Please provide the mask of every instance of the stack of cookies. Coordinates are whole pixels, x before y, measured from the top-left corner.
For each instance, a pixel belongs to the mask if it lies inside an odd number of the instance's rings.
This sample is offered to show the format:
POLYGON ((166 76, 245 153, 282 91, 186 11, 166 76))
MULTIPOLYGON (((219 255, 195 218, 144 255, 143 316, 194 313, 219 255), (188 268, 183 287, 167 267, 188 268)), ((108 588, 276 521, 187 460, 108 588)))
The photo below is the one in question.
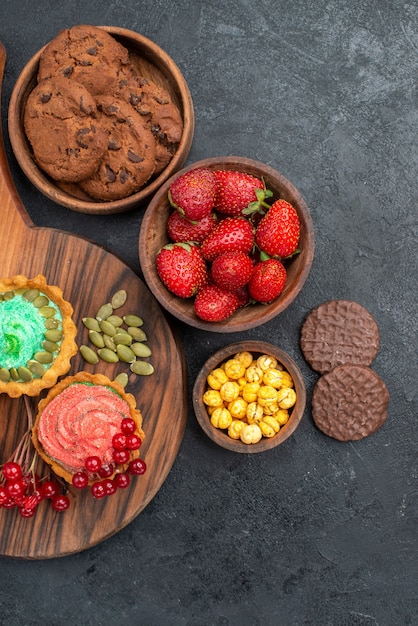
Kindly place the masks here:
POLYGON ((327 435, 341 441, 359 440, 375 432, 386 421, 389 394, 384 382, 370 367, 379 349, 379 330, 376 322, 367 309, 355 302, 344 300, 332 300, 322 304, 309 313, 302 326, 300 344, 304 356, 310 367, 321 375, 314 388, 312 398, 312 413, 313 419, 318 428, 327 435))
POLYGON ((149 79, 140 75, 126 48, 102 28, 80 25, 62 31, 43 50, 40 59, 36 85, 27 100, 24 113, 24 128, 38 166, 65 189, 77 195, 78 191, 97 201, 112 201, 127 197, 138 191, 154 176, 159 174, 168 164, 177 150, 183 131, 183 123, 180 111, 165 88, 149 79))

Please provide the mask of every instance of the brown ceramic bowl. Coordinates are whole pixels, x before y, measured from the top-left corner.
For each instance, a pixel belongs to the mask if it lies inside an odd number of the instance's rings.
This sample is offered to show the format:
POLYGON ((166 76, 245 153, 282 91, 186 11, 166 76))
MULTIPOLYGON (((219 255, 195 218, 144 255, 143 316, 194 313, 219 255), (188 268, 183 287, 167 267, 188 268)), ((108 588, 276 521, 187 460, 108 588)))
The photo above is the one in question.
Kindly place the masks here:
POLYGON ((256 453, 269 450, 281 444, 293 434, 302 419, 306 403, 306 388, 300 371, 293 359, 279 348, 271 344, 258 341, 250 340, 228 345, 211 356, 203 366, 196 379, 193 390, 193 405, 196 417, 202 429, 210 439, 220 446, 232 451, 242 453, 256 453), (226 431, 214 427, 211 423, 207 409, 202 399, 204 392, 208 389, 207 376, 211 371, 238 353, 239 352, 249 351, 255 358, 264 354, 274 356, 283 367, 292 377, 297 398, 295 405, 289 410, 290 416, 286 424, 272 437, 263 437, 258 443, 250 444, 229 437, 226 431))
POLYGON ((132 31, 123 28, 103 26, 102 28, 128 49, 131 60, 139 69, 142 75, 167 89, 182 113, 183 121, 183 133, 178 149, 168 165, 159 175, 153 178, 141 189, 136 193, 123 199, 108 202, 96 201, 80 190, 73 188, 71 194, 36 166, 33 157, 33 152, 24 132, 23 123, 24 107, 29 94, 35 86, 40 56, 44 48, 38 51, 30 60, 22 71, 14 87, 9 104, 8 121, 9 136, 13 151, 20 166, 33 185, 46 196, 61 205, 78 212, 96 214, 110 214, 126 211, 145 201, 172 175, 183 166, 191 147, 194 130, 194 110, 191 95, 184 77, 170 56, 157 45, 145 37, 132 31))
POLYGON ((176 318, 189 325, 204 330, 223 333, 244 331, 258 326, 272 319, 286 309, 300 292, 309 274, 313 260, 315 243, 313 225, 309 210, 303 198, 291 183, 280 173, 267 165, 245 158, 231 156, 210 158, 194 163, 178 172, 162 185, 149 204, 144 214, 139 235, 139 257, 145 280, 156 298, 164 308, 176 318), (169 242, 166 227, 167 220, 171 210, 168 198, 168 189, 177 176, 196 167, 207 167, 213 169, 225 169, 242 171, 263 178, 267 188, 273 192, 273 199, 283 198, 294 206, 300 218, 301 225, 300 246, 301 252, 287 263, 287 282, 280 296, 274 301, 268 304, 256 304, 247 306, 239 310, 225 321, 213 323, 201 320, 195 315, 192 300, 179 298, 169 292, 160 280, 156 270, 155 261, 159 249, 169 242))

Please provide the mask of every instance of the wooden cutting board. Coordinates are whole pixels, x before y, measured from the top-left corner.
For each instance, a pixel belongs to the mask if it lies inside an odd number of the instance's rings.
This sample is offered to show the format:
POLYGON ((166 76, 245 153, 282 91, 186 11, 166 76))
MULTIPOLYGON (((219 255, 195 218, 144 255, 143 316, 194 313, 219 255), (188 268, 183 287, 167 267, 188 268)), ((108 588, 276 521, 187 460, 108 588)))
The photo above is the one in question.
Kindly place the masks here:
MULTIPOLYGON (((82 317, 91 316, 119 289, 127 290, 128 299, 120 313, 136 313, 143 318, 155 372, 151 376, 141 377, 131 376, 126 390, 134 395, 143 414, 145 437, 140 456, 147 462, 147 473, 133 479, 129 488, 103 500, 94 499, 87 490, 71 495, 71 507, 63 513, 55 513, 47 501, 41 502, 34 518, 21 518, 17 510, 0 509, 0 555, 30 559, 42 559, 62 556, 86 549, 112 536, 135 518, 158 492, 169 472, 176 457, 183 438, 187 417, 187 379, 183 352, 162 311, 146 286, 130 268, 114 255, 88 240, 56 229, 40 228, 33 224, 24 208, 12 181, 6 159, 0 126, 0 277, 10 277, 20 273, 29 277, 44 274, 49 284, 59 286, 63 291, 63 297, 73 305, 75 322, 78 328, 77 341, 79 346, 87 342, 87 330, 82 323, 82 317)), ((24 399, 11 399, 5 394, 0 394, 0 465, 9 459, 25 430, 26 412, 24 399)), ((94 366, 88 365, 78 353, 72 360, 70 374, 83 370, 103 373, 112 379, 121 371, 130 371, 123 363, 109 365, 103 362, 94 366)), ((6 56, 4 48, 0 42, 0 85, 3 78, 6 56)), ((35 412, 38 398, 29 399, 35 412)))

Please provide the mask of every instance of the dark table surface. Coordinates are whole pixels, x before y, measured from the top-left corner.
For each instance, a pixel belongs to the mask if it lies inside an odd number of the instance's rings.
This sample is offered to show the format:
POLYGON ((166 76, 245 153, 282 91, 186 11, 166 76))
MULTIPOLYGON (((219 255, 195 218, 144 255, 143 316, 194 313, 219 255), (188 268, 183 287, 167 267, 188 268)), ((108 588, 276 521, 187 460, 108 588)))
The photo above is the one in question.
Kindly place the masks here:
POLYGON ((87 216, 67 210, 46 199, 25 179, 10 150, 6 122, 8 100, 18 75, 31 56, 64 27, 81 23, 129 27, 153 40, 171 55, 187 79, 194 101, 196 120, 194 140, 187 164, 211 156, 236 155, 257 159, 281 171, 301 192, 310 208, 316 231, 316 253, 311 273, 301 294, 283 315, 256 329, 231 336, 199 331, 177 324, 187 359, 191 387, 201 365, 212 352, 228 343, 246 338, 271 341, 289 353, 301 368, 308 390, 308 405, 299 429, 283 446, 261 455, 237 455, 215 446, 200 430, 191 407, 184 440, 168 478, 147 508, 123 530, 101 544, 71 556, 43 561, 0 558, 0 623, 9 626, 103 626, 125 624, 152 626, 300 626, 397 626, 418 624, 417 568, 418 469, 417 460, 417 92, 418 8, 414 0, 293 0, 211 0, 125 0, 119 3, 98 1, 1 0, 0 38, 8 53, 2 100, 3 131, 14 183, 34 223, 63 229, 88 237, 122 257, 141 274, 136 245, 144 207, 114 216, 87 216), (391 394, 388 420, 376 434, 356 443, 340 443, 325 436, 314 427, 309 402, 317 376, 303 360, 299 345, 300 324, 313 307, 332 298, 351 299, 365 306, 375 317, 381 332, 381 347, 372 367, 385 381, 391 394))

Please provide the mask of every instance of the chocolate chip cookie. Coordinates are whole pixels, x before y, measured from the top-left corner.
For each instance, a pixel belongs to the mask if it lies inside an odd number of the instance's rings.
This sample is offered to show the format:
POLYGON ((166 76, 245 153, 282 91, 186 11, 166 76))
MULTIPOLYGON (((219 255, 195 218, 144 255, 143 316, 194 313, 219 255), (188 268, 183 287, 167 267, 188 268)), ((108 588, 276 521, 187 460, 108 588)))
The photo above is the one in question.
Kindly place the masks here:
POLYGON ((31 144, 36 162, 42 169, 54 179, 69 182, 79 182, 91 176, 99 166, 108 144, 107 132, 97 124, 96 115, 97 111, 95 99, 82 84, 62 78, 56 77, 52 79, 47 79, 38 84, 30 94, 27 101, 24 114, 24 125, 26 134, 31 144))
POLYGON ((114 200, 126 197, 136 192, 147 182, 154 172, 155 168, 155 138, 149 127, 129 103, 110 96, 97 96, 98 122, 100 126, 107 129, 109 139, 106 151, 96 172, 88 179, 80 183, 81 188, 92 197, 99 200, 114 200))
POLYGON ((119 80, 123 77, 129 77, 132 71, 128 50, 114 38, 102 29, 91 25, 77 25, 67 29, 62 30, 45 48, 40 57, 38 73, 38 81, 58 75, 64 78, 70 78, 84 85, 93 95, 98 94, 111 93, 119 80))

